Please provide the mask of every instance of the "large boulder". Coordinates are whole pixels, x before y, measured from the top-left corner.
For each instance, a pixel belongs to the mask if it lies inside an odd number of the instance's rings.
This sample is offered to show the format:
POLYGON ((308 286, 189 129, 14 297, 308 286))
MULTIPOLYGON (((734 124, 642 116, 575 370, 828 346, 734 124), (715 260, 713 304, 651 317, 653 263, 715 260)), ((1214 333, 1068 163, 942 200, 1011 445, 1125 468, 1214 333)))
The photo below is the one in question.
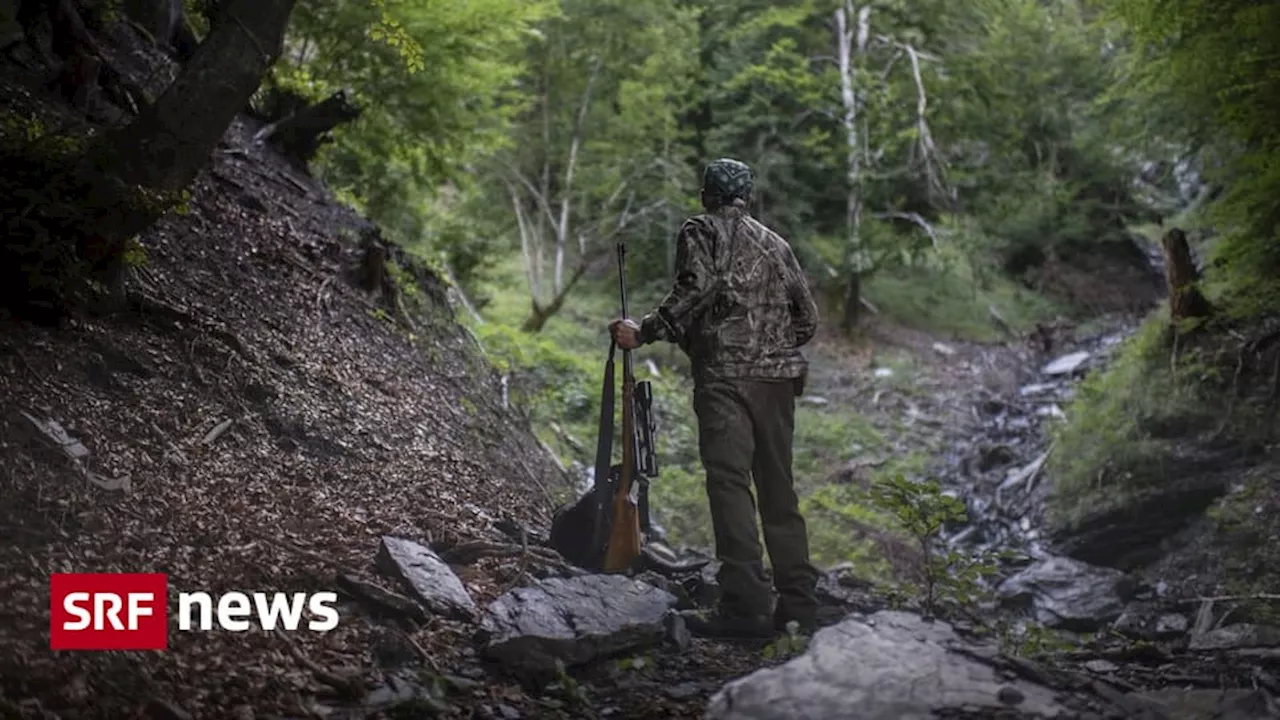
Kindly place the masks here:
POLYGON ((1067 558, 1052 556, 1039 561, 1003 582, 999 588, 999 594, 1007 603, 1019 605, 1032 611, 1037 621, 1047 626, 1082 632, 1094 631, 1107 626, 1121 616, 1136 589, 1136 583, 1121 571, 1092 565, 1067 558))
POLYGON ((515 589, 499 597, 489 606, 482 619, 480 636, 486 656, 503 664, 514 672, 539 674, 554 670, 557 661, 568 667, 660 643, 669 634, 667 615, 677 603, 676 596, 652 585, 620 575, 589 575, 571 578, 548 578, 530 586, 515 589))
POLYGON ((1010 711, 1046 717, 1065 717, 1068 711, 1057 703, 1054 689, 1024 680, 1002 678, 991 664, 977 660, 974 654, 957 652, 951 646, 965 644, 947 623, 926 621, 914 614, 883 610, 865 620, 849 619, 815 633, 805 654, 779 666, 760 670, 727 684, 711 699, 707 717, 711 720, 819 720, 856 717, 860 720, 932 720, 938 711, 992 712, 1010 711))

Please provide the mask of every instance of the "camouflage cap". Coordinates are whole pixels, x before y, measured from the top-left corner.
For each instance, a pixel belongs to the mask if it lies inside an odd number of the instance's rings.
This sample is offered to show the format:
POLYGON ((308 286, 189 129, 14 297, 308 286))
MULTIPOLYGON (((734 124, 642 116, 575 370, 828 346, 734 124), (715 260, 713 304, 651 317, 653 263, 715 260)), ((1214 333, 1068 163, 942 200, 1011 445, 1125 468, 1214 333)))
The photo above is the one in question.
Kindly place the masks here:
POLYGON ((726 201, 738 198, 747 199, 752 192, 754 183, 754 174, 750 167, 741 161, 729 158, 720 158, 706 165, 703 178, 703 187, 705 191, 726 201))

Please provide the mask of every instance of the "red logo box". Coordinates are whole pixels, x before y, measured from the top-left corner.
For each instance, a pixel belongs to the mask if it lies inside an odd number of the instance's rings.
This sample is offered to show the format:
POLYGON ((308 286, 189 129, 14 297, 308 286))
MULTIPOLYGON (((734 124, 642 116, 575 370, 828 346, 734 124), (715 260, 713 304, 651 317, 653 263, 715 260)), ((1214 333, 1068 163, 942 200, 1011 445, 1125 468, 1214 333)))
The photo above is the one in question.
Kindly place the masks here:
POLYGON ((86 573, 82 574, 52 574, 50 580, 50 650, 163 650, 167 648, 168 634, 167 609, 167 574, 86 573))

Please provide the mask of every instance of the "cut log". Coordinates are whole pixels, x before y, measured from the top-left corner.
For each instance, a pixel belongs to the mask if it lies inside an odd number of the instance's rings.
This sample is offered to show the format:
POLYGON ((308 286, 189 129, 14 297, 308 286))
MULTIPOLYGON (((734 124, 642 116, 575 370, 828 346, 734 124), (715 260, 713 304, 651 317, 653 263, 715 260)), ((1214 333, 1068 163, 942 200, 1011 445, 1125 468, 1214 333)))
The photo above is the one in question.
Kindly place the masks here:
POLYGON ((1188 319, 1207 317, 1213 310, 1198 288, 1199 272, 1192 257, 1185 233, 1181 229, 1171 228, 1161 239, 1161 245, 1164 261, 1164 271, 1168 294, 1171 320, 1175 322, 1188 319))
POLYGON ((263 128, 255 136, 255 142, 268 141, 300 169, 305 170, 321 146, 332 141, 331 131, 339 125, 353 121, 360 116, 362 109, 351 100, 347 91, 339 90, 325 100, 305 108, 263 128))

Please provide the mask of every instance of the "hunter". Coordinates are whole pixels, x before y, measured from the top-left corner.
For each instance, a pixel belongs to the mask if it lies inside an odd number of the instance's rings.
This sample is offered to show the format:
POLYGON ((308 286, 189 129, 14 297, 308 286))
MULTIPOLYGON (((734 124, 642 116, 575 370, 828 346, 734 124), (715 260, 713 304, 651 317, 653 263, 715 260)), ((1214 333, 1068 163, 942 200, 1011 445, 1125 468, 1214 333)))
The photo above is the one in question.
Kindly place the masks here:
POLYGON ((738 160, 722 158, 706 166, 700 194, 705 212, 687 219, 678 232, 674 287, 655 309, 640 321, 614 320, 609 328, 619 348, 634 349, 659 340, 677 343, 691 360, 700 451, 713 525, 722 598, 715 612, 686 615, 691 631, 706 636, 769 637, 795 621, 805 633, 816 627, 815 586, 820 573, 811 565, 806 526, 794 487, 792 464, 795 398, 803 392, 808 365, 800 349, 816 335, 818 312, 804 274, 788 242, 746 212, 754 186, 753 170, 738 160), (753 480, 777 596, 776 610, 763 563, 752 487, 753 480))

